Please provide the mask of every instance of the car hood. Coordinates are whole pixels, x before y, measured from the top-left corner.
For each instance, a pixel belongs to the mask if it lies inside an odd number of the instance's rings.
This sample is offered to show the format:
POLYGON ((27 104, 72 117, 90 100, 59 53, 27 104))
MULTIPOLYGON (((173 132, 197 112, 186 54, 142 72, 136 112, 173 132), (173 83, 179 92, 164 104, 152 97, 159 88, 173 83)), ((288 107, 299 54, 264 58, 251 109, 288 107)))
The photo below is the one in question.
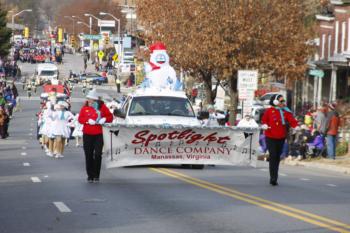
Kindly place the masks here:
POLYGON ((126 119, 125 123, 127 124, 140 125, 172 125, 193 126, 200 126, 201 124, 199 120, 195 117, 191 117, 171 116, 128 116, 126 119))

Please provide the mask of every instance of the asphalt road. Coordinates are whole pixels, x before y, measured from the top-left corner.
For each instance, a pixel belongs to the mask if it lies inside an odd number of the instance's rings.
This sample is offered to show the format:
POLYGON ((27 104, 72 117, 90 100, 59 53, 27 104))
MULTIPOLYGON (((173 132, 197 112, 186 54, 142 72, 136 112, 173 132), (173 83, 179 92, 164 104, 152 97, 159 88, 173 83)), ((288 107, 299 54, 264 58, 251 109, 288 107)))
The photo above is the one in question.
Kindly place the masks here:
MULTIPOLYGON (((81 148, 76 148, 73 142, 67 147, 63 159, 48 158, 40 148, 35 136, 36 124, 35 114, 39 106, 38 98, 22 99, 22 112, 16 112, 10 126, 10 139, 0 140, 0 233, 40 233, 44 232, 105 233, 163 233, 256 232, 284 233, 291 232, 350 232, 350 177, 345 175, 300 167, 281 166, 279 186, 273 187, 268 184, 268 172, 266 168, 229 167, 223 166, 207 167, 203 170, 183 169, 177 166, 161 167, 144 167, 109 169, 101 169, 101 182, 97 184, 90 184, 86 182, 84 155, 81 148)), ((73 111, 79 111, 83 97, 78 88, 73 105, 73 111)), ((28 72, 33 68, 26 65, 28 72)))

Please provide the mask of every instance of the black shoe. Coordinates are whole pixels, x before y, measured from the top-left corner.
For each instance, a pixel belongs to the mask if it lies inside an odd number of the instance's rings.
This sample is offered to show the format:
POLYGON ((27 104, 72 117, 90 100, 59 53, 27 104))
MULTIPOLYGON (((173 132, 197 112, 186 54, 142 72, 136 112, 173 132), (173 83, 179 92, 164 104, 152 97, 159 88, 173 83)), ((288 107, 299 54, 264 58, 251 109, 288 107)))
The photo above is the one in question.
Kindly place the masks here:
POLYGON ((89 183, 93 183, 94 179, 93 181, 93 178, 87 178, 87 182, 89 183))
POLYGON ((93 181, 95 183, 99 183, 99 178, 94 178, 93 181))
POLYGON ((270 184, 273 186, 278 186, 278 185, 277 181, 270 181, 270 184))

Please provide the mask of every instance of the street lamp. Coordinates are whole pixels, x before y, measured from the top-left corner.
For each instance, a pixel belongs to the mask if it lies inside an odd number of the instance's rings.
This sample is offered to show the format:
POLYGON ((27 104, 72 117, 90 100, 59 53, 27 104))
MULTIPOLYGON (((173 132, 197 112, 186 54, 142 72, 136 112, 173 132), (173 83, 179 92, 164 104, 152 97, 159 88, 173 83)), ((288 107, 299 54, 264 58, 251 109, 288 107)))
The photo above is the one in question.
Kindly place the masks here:
POLYGON ((77 24, 82 24, 89 28, 90 30, 90 36, 91 34, 91 26, 86 23, 81 21, 77 21, 77 24))
POLYGON ((102 16, 108 15, 115 19, 118 23, 118 56, 121 56, 121 42, 120 27, 120 19, 116 18, 115 16, 109 13, 103 12, 98 13, 102 16))
POLYGON ((19 15, 25 12, 32 12, 32 9, 27 9, 23 10, 17 13, 12 15, 12 39, 14 42, 14 33, 15 27, 14 22, 14 18, 19 15))
MULTIPOLYGON (((96 19, 98 21, 102 20, 101 19, 89 13, 85 13, 84 16, 89 17, 90 17, 90 21, 89 21, 92 28, 92 18, 96 19)), ((99 27, 100 29, 100 34, 101 32, 101 27, 99 27)))
POLYGON ((73 35, 75 35, 75 19, 69 16, 65 16, 63 17, 69 19, 73 22, 72 26, 73 24, 73 35))

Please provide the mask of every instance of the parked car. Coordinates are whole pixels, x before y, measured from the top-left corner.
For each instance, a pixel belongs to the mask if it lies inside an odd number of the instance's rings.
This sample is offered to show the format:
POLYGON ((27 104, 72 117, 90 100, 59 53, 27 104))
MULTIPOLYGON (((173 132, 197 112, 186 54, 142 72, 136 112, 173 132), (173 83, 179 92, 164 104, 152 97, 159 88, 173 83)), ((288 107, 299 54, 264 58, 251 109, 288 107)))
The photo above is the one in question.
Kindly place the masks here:
POLYGON ((99 74, 95 73, 88 73, 84 74, 81 74, 79 78, 80 81, 84 81, 85 80, 90 83, 98 85, 100 85, 104 83, 108 83, 108 81, 107 77, 104 77, 99 74))

